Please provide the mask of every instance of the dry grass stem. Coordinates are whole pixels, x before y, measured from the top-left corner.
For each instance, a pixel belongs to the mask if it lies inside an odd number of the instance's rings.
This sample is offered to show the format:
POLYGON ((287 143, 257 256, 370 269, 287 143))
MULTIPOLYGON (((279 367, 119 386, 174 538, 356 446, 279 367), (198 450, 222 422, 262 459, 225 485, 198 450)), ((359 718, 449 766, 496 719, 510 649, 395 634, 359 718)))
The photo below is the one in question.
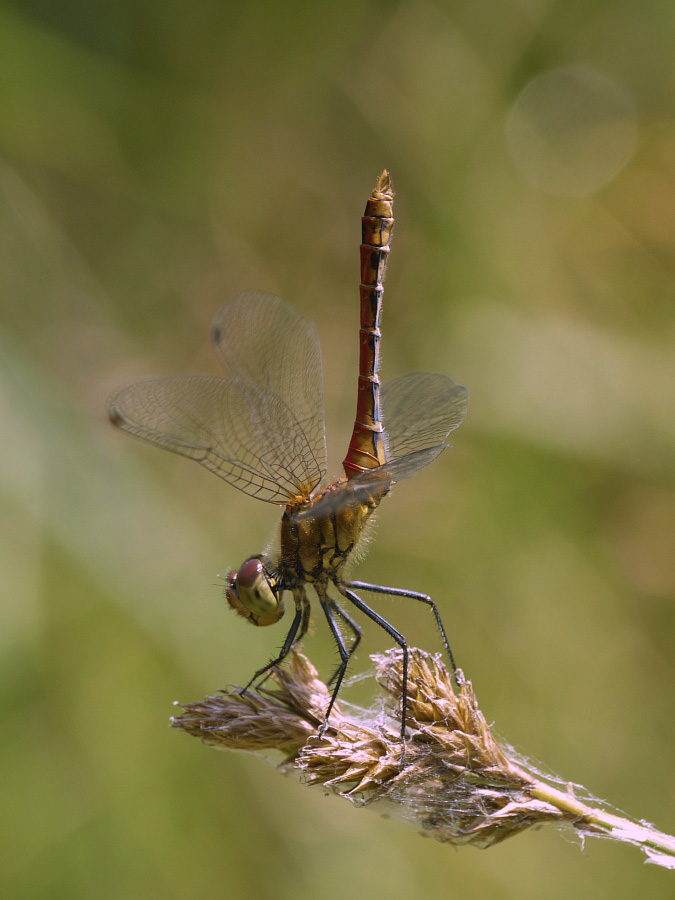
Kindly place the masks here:
POLYGON ((172 719, 172 725, 200 738, 210 746, 261 753, 282 752, 282 767, 309 785, 318 785, 352 801, 414 825, 441 842, 488 847, 533 826, 548 822, 569 825, 581 836, 604 836, 637 845, 647 854, 647 861, 670 867, 675 866, 675 838, 606 811, 577 786, 555 787, 510 748, 496 740, 480 709, 470 682, 465 680, 457 693, 447 670, 440 659, 417 649, 410 652, 405 767, 401 769, 402 749, 397 712, 400 703, 402 671, 400 650, 373 657, 376 667, 375 676, 387 699, 373 710, 350 710, 349 716, 336 703, 323 736, 318 733, 330 695, 310 661, 300 653, 294 654, 287 666, 273 670, 273 686, 241 694, 237 688, 182 706, 184 713, 172 719))

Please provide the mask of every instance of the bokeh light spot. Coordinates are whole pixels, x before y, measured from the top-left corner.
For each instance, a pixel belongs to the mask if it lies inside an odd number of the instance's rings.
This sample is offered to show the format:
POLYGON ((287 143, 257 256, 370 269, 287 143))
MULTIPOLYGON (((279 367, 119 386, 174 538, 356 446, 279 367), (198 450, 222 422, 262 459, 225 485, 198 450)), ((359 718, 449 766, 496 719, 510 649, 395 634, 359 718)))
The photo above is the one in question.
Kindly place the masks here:
POLYGON ((635 105, 631 96, 612 78, 587 66, 580 65, 553 69, 538 75, 527 84, 513 104, 506 123, 506 132, 511 156, 526 180, 535 187, 553 194, 572 195, 590 194, 609 182, 626 164, 634 152, 637 133, 635 105))

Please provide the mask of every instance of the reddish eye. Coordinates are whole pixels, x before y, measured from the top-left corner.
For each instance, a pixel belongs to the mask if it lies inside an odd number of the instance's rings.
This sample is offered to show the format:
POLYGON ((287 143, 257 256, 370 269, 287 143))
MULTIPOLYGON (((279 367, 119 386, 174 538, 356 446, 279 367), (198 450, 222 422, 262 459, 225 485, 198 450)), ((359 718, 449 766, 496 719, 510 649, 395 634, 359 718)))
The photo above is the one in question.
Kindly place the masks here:
POLYGON ((267 625, 278 621, 284 613, 284 607, 280 593, 276 593, 273 587, 275 583, 269 579, 259 558, 254 557, 245 561, 236 573, 229 573, 226 577, 227 585, 225 594, 228 602, 237 612, 256 625, 267 625))
POLYGON ((236 583, 238 588, 253 588, 263 574, 263 566, 259 559, 253 558, 243 563, 236 575, 236 583))

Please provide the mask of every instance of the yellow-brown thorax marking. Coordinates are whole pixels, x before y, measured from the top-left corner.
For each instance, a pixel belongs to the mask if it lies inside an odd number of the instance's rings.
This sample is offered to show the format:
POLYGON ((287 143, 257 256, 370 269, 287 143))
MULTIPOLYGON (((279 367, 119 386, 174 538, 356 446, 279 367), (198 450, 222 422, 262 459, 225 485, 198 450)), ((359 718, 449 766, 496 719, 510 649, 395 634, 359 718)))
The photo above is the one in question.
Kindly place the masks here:
POLYGON ((311 515, 311 506, 321 498, 298 507, 287 506, 281 521, 281 551, 280 558, 281 580, 289 590, 305 582, 325 584, 340 579, 342 569, 356 546, 366 524, 385 492, 376 489, 368 499, 341 505, 317 516, 311 515))

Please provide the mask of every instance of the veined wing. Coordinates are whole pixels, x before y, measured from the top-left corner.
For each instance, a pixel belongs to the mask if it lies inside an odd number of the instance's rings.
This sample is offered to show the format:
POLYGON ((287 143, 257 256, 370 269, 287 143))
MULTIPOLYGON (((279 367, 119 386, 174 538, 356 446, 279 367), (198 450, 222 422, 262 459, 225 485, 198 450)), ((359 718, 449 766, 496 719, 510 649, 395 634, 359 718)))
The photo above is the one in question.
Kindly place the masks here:
POLYGON ((367 470, 331 491, 311 507, 298 513, 299 518, 312 517, 323 518, 342 506, 374 499, 379 501, 394 483, 413 475, 436 458, 449 445, 444 441, 448 434, 460 425, 465 418, 468 404, 468 390, 443 374, 431 373, 414 373, 385 384, 382 389, 382 417, 387 437, 387 452, 388 462, 384 465, 367 470))
POLYGON ((238 294, 221 308, 213 323, 211 335, 215 350, 227 376, 241 377, 280 398, 292 413, 314 459, 313 466, 324 475, 326 470, 326 456, 321 355, 317 330, 312 322, 287 303, 270 293, 249 291, 238 294))
POLYGON ((112 422, 123 430, 143 440, 194 460, 243 492, 268 502, 282 504, 297 496, 305 496, 319 483, 324 473, 302 427, 282 398, 273 392, 242 378, 201 375, 181 375, 144 380, 122 387, 110 400, 109 415, 112 422))
MULTIPOLYGON (((466 415, 468 403, 468 391, 464 386, 456 384, 448 376, 438 373, 420 372, 406 375, 385 384, 381 391, 382 418, 387 440, 387 461, 391 462, 414 452, 443 444, 448 434, 462 423, 466 415)), ((417 468, 427 464, 423 461, 417 468)))

